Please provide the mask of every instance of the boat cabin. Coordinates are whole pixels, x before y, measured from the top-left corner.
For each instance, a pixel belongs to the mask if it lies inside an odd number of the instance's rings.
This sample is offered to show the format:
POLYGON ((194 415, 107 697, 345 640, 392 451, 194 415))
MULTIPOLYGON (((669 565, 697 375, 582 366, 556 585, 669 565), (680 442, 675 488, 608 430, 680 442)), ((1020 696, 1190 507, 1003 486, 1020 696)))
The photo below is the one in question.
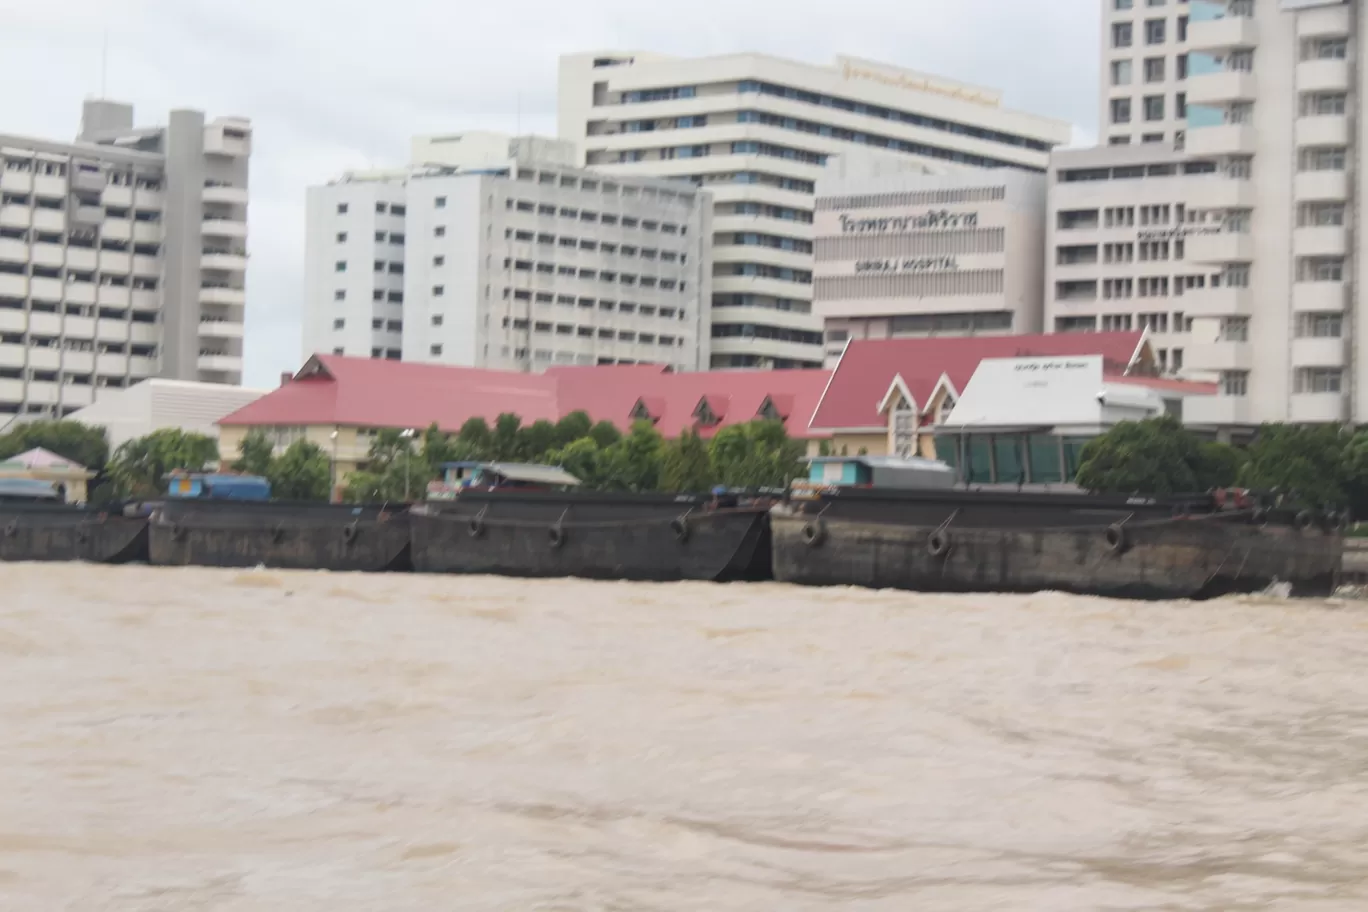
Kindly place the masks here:
POLYGON ((61 502, 62 498, 55 482, 24 478, 0 478, 0 503, 48 503, 61 502))
POLYGON ((810 460, 810 472, 807 484, 801 487, 814 488, 836 486, 870 487, 889 489, 950 489, 955 483, 955 470, 941 461, 917 457, 877 456, 849 456, 817 457, 810 460))
POLYGON ((488 462, 453 462, 442 465, 443 479, 428 484, 428 500, 454 500, 464 489, 498 490, 564 491, 578 486, 582 483, 577 477, 559 467, 531 464, 488 462))
POLYGON ((266 501, 271 499, 271 487, 269 481, 259 476, 241 475, 222 473, 174 473, 170 476, 167 493, 170 498, 248 501, 266 501))

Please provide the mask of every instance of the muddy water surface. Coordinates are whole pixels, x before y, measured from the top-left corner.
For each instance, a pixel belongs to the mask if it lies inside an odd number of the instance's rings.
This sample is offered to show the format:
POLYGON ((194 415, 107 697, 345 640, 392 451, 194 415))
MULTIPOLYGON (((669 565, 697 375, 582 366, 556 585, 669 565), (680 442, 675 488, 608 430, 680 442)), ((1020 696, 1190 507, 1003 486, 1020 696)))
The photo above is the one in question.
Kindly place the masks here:
POLYGON ((763 585, 647 584, 0 564, 0 910, 919 910, 1368 910, 1368 609, 1358 603, 1238 599, 1205 604, 1133 604, 1054 595, 949 597, 763 585))

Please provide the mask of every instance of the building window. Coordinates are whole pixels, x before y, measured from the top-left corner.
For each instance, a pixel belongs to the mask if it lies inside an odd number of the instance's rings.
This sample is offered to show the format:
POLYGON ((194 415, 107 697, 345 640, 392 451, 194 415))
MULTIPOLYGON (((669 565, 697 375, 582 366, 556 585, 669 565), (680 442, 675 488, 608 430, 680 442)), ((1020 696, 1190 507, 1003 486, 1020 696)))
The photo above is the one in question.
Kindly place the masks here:
POLYGON ((1178 119, 1186 119, 1187 113, 1186 96, 1186 92, 1180 92, 1175 94, 1175 117, 1178 119))
POLYGON ((1343 259, 1334 257, 1307 257, 1298 260, 1298 280, 1305 282, 1339 282, 1343 280, 1343 259))
POLYGON ((347 214, 349 207, 347 203, 339 203, 336 210, 338 215, 343 215, 347 214))
POLYGON ((1343 372, 1341 368, 1317 367, 1305 367, 1296 369, 1294 379, 1294 392, 1300 394, 1333 393, 1340 393, 1342 389, 1343 372))
POLYGON ((1166 20, 1162 19, 1151 19, 1145 21, 1145 41, 1147 45, 1159 45, 1165 43, 1166 37, 1166 20))
POLYGON ((1306 338, 1341 338, 1343 327, 1343 315, 1338 313, 1302 313, 1297 315, 1296 333, 1297 337, 1306 338))
POLYGON ((440 267, 444 265, 445 261, 445 257, 441 255, 433 257, 433 267, 440 267))
POLYGON ((1166 59, 1162 57, 1151 57, 1144 60, 1144 78, 1146 83, 1150 83, 1163 82, 1166 77, 1166 59))
POLYGON ((438 209, 445 208, 447 203, 447 198, 443 196, 441 197, 436 197, 434 200, 434 207, 438 209))
POLYGON ((1180 54, 1175 59, 1176 79, 1181 81, 1186 79, 1188 75, 1188 54, 1180 54))
POLYGON ((1111 34, 1112 47, 1118 49, 1131 47, 1133 42, 1133 27, 1131 23, 1116 23, 1112 25, 1111 34))
POLYGON ((434 237, 444 237, 446 233, 446 229, 445 226, 435 226, 434 229, 434 237))
POLYGON ((1133 9, 1133 0, 1113 0, 1113 9, 1116 11, 1127 11, 1133 9))
POLYGON ((335 264, 335 272, 341 273, 346 271, 347 265, 345 261, 337 261, 335 264))
POLYGON ((437 297, 444 296, 444 285, 436 285, 432 287, 432 296, 437 297))
POLYGON ((435 327, 439 327, 443 325, 444 320, 444 316, 440 314, 436 314, 431 316, 431 325, 435 327))
POLYGON ((345 328, 345 320, 340 318, 333 320, 333 330, 341 330, 345 328))
POLYGON ((430 356, 441 356, 443 352, 443 348, 442 344, 431 344, 430 349, 430 356))
POLYGON ((1220 322, 1219 337, 1220 341, 1231 342, 1247 342, 1249 335, 1249 317, 1223 317, 1220 322))
POLYGON ((1153 96, 1146 96, 1144 99, 1144 117, 1146 121, 1162 121, 1165 116, 1165 98, 1162 94, 1153 96))
POLYGON ((1119 60, 1111 62, 1110 66, 1111 84, 1114 86, 1125 86, 1131 84, 1133 66, 1131 60, 1119 60))
POLYGON ((916 411, 900 396, 898 403, 895 407, 893 414, 893 439, 895 455, 904 458, 909 458, 916 455, 916 411))
POLYGON ((1127 98, 1112 99, 1110 104, 1111 118, 1112 123, 1117 124, 1122 124, 1129 123, 1131 119, 1131 101, 1128 97, 1127 98))
POLYGON ((1222 371, 1219 375, 1219 384, 1221 396, 1242 397, 1247 396, 1248 390, 1248 371, 1222 371))
POLYGON ((382 202, 377 202, 375 205, 375 211, 379 214, 383 214, 387 212, 387 205, 382 202))
POLYGON ((345 243, 348 237, 347 232, 339 232, 336 236, 336 243, 345 243))
POLYGON ((346 297, 346 293, 345 290, 336 290, 334 294, 334 301, 344 301, 346 297))

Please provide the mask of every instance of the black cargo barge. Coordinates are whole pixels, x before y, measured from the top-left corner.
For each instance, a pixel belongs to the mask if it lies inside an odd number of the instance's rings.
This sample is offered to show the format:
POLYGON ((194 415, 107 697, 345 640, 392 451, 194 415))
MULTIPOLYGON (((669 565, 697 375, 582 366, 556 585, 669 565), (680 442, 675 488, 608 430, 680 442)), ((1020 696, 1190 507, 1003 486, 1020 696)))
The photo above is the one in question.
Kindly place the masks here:
POLYGON ((630 494, 584 492, 484 491, 471 489, 451 501, 426 503, 410 513, 414 570, 435 573, 479 573, 526 577, 569 577, 640 581, 723 581, 771 579, 768 512, 773 500, 731 496, 630 494))
POLYGON ((145 518, 124 515, 122 507, 108 509, 41 503, 0 503, 0 561, 82 561, 112 564, 147 561, 149 554, 149 528, 145 518))
POLYGON ((1134 498, 1063 494, 972 492, 959 490, 901 491, 838 488, 776 507, 771 519, 774 575, 778 581, 812 585, 848 585, 932 592, 1022 592, 1057 591, 1121 598, 1150 599, 1210 598, 1227 594, 1260 591, 1275 583, 1290 584, 1294 595, 1326 596, 1336 587, 1342 557, 1344 516, 1249 503, 1233 504, 1212 495, 1177 498, 1134 498))
POLYGON ((149 531, 148 562, 160 566, 250 567, 374 572, 411 570, 409 516, 406 508, 380 505, 351 506, 326 504, 271 502, 264 503, 187 499, 144 505, 149 531))

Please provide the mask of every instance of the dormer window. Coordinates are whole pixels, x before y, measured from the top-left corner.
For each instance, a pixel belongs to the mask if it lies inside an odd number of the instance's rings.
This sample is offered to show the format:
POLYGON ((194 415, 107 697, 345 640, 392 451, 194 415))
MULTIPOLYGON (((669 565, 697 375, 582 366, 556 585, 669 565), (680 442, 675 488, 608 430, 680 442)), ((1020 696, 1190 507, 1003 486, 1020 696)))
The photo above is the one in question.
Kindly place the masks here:
POLYGON ((772 397, 767 396, 757 413, 757 417, 765 420, 780 421, 784 421, 788 417, 785 413, 786 410, 782 410, 772 397))
POLYGON ((720 423, 720 417, 713 411, 706 398, 699 402, 693 413, 693 416, 699 424, 705 427, 713 427, 720 423))

